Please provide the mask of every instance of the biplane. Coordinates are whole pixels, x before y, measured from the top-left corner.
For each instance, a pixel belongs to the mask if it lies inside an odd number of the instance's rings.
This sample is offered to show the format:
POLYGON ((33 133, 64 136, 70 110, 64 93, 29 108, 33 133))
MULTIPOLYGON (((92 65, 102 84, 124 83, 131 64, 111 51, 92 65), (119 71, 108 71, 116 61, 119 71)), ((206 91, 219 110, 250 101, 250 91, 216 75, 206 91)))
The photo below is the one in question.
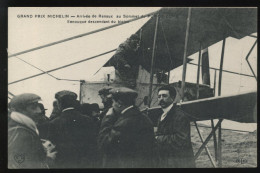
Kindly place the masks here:
MULTIPOLYGON (((201 137, 202 145, 196 153, 195 158, 198 158, 202 151, 207 148, 207 144, 212 137, 216 138, 216 130, 218 130, 218 141, 214 140, 216 159, 219 165, 206 150, 213 167, 222 167, 221 146, 221 122, 225 119, 248 123, 257 122, 257 91, 249 92, 233 95, 221 95, 221 87, 225 47, 226 37, 232 37, 239 39, 248 36, 255 38, 255 42, 245 58, 253 75, 239 74, 258 79, 248 59, 253 49, 257 43, 257 36, 251 34, 257 32, 257 8, 163 8, 155 12, 145 15, 137 17, 126 22, 117 24, 90 32, 34 48, 9 55, 9 58, 68 41, 106 30, 115 27, 147 17, 151 18, 134 34, 139 37, 138 48, 139 51, 134 54, 136 61, 132 62, 131 65, 136 73, 133 76, 134 85, 131 86, 139 93, 137 100, 137 104, 152 120, 156 120, 158 115, 156 112, 158 111, 156 94, 157 88, 163 85, 173 85, 178 92, 175 102, 181 106, 189 115, 191 122, 195 122, 195 125, 200 137, 202 136, 195 121, 208 120, 212 120, 212 131, 204 141, 201 137), (208 84, 199 84, 200 72, 200 68, 205 68, 202 61, 202 50, 220 41, 222 41, 222 48, 220 60, 219 71, 218 89, 214 88, 214 91, 208 84), (186 82, 186 70, 187 64, 192 60, 188 57, 198 51, 197 78, 197 83, 190 83, 186 82), (170 71, 182 65, 183 66, 182 81, 170 84, 170 71), (213 119, 219 119, 218 123, 214 126, 213 119)), ((107 81, 103 82, 96 82, 80 81, 80 99, 81 103, 97 98, 97 89, 107 85, 116 86, 128 86, 123 77, 120 77, 120 69, 116 69, 113 74, 107 75, 107 81)), ((108 62, 103 66, 112 66, 117 59, 115 58, 116 52, 108 62)), ((21 79, 24 80, 55 71, 49 70, 36 75, 21 79)), ((96 58, 104 54, 91 57, 90 59, 96 58)), ((8 83, 10 84, 20 82, 21 80, 8 83)), ((206 69, 211 68, 206 63, 206 69)), ((84 61, 79 61, 72 64, 80 63, 84 61)), ((116 49, 109 52, 110 53, 116 51, 116 49)), ((98 99, 94 102, 100 102, 98 99)), ((206 70, 205 74, 209 73, 206 70)))

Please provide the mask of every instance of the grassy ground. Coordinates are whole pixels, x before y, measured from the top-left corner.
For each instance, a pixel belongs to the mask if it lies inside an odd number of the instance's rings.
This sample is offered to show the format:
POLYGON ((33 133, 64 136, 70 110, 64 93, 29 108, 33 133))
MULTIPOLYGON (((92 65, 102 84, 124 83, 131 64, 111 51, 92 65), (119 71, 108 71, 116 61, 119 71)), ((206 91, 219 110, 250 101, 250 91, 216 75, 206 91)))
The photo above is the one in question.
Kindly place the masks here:
MULTIPOLYGON (((257 136, 256 132, 250 133, 240 133, 232 131, 226 130, 222 130, 222 167, 230 168, 239 167, 257 167, 257 136)), ((196 161, 196 167, 201 168, 208 168, 213 167, 205 150, 205 148, 196 161)), ((193 146, 194 154, 196 153, 201 145, 202 144, 196 129, 194 126, 191 126, 191 137, 193 146)), ((199 127, 200 130, 204 139, 205 140, 208 135, 211 131, 209 128, 199 127)), ((214 148, 213 137, 207 145, 212 156, 215 158, 214 152, 214 148)))

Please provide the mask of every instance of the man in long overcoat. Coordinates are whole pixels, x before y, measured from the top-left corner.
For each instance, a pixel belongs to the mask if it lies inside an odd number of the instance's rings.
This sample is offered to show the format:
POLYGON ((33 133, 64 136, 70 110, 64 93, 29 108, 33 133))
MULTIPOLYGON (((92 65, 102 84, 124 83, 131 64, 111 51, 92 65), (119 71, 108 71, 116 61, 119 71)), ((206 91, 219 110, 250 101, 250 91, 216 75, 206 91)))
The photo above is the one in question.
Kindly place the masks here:
POLYGON ((181 110, 174 102, 176 96, 176 92, 175 88, 168 86, 162 86, 158 91, 158 100, 160 105, 162 109, 161 115, 158 121, 158 128, 156 134, 156 139, 159 157, 159 167, 168 168, 188 168, 195 167, 194 155, 191 142, 190 129, 190 122, 186 113, 181 110))
POLYGON ((48 134, 46 139, 48 139, 56 145, 57 155, 55 167, 58 168, 85 168, 94 167, 94 163, 96 154, 96 138, 97 134, 95 134, 93 125, 94 125, 93 121, 89 117, 82 115, 79 111, 75 109, 77 106, 76 100, 77 96, 75 93, 68 91, 64 90, 56 93, 55 98, 56 98, 61 109, 61 114, 59 116, 48 123, 48 126, 42 127, 40 129, 47 128, 48 130, 48 134))
POLYGON ((98 141, 99 148, 103 154, 103 167, 110 168, 137 168, 152 167, 152 159, 154 139, 153 126, 151 120, 140 112, 137 107, 134 106, 137 93, 130 89, 121 87, 123 88, 115 88, 110 90, 113 100, 113 108, 110 109, 107 114, 104 118, 101 124, 101 129, 99 134, 98 141))
POLYGON ((42 100, 38 95, 30 93, 25 93, 13 97, 9 104, 11 111, 10 117, 8 123, 8 169, 38 168, 36 169, 43 168, 48 168, 48 156, 52 155, 54 159, 56 152, 49 151, 53 153, 46 153, 39 137, 39 133, 36 125, 40 121, 41 111, 38 101, 42 100))

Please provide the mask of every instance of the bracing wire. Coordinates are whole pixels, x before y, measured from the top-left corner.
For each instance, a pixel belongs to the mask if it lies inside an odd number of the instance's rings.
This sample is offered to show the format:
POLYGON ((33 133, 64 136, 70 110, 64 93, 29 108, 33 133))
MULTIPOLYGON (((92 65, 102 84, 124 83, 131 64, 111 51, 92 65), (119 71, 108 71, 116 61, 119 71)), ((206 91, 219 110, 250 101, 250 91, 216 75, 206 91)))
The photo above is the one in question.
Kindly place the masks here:
POLYGON ((9 91, 8 92, 9 94, 14 97, 15 95, 9 91))
MULTIPOLYGON (((59 70, 73 65, 86 61, 93 59, 106 54, 110 53, 115 51, 117 49, 112 49, 114 50, 111 50, 101 54, 99 54, 95 56, 90 57, 76 62, 62 66, 51 70, 34 75, 18 80, 17 80, 13 82, 8 83, 8 85, 9 85, 20 82, 26 80, 42 75, 46 74, 47 73, 59 70)), ((81 81, 79 80, 63 79, 57 79, 60 80, 75 81, 81 81)))
MULTIPOLYGON (((53 78, 58 80, 58 78, 41 69, 38 67, 37 67, 34 65, 22 59, 17 56, 13 56, 16 58, 30 66, 48 75, 52 77, 53 77, 53 78)), ((10 51, 9 52, 7 48, 7 53, 11 52, 10 51)))
POLYGON ((168 53, 171 65, 171 69, 173 66, 173 64, 170 52, 167 40, 165 34, 163 25, 161 19, 160 21, 163 33, 164 38, 166 45, 167 49, 167 53, 168 53))
POLYGON ((10 58, 19 55, 23 54, 37 50, 47 47, 48 47, 65 42, 75 39, 85 36, 89 35, 102 31, 112 28, 132 22, 140 19, 143 18, 151 16, 159 12, 157 11, 151 13, 144 15, 143 15, 140 17, 134 18, 121 23, 116 24, 109 26, 101 28, 96 30, 81 34, 71 37, 61 40, 47 44, 37 47, 23 51, 13 54, 9 55, 8 58, 10 58))

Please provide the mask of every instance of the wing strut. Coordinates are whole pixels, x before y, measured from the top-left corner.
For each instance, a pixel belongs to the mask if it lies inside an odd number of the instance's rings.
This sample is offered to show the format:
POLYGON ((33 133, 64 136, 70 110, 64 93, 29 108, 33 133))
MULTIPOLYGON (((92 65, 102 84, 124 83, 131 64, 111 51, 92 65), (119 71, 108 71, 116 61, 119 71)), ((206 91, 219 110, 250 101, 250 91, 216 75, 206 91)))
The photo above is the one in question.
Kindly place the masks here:
POLYGON ((153 69, 155 57, 155 49, 157 34, 158 28, 158 24, 159 16, 157 13, 156 18, 156 23, 154 37, 153 47, 152 56, 151 64, 150 77, 149 93, 149 97, 148 102, 149 100, 148 107, 150 107, 152 99, 152 94, 153 78, 153 69))

